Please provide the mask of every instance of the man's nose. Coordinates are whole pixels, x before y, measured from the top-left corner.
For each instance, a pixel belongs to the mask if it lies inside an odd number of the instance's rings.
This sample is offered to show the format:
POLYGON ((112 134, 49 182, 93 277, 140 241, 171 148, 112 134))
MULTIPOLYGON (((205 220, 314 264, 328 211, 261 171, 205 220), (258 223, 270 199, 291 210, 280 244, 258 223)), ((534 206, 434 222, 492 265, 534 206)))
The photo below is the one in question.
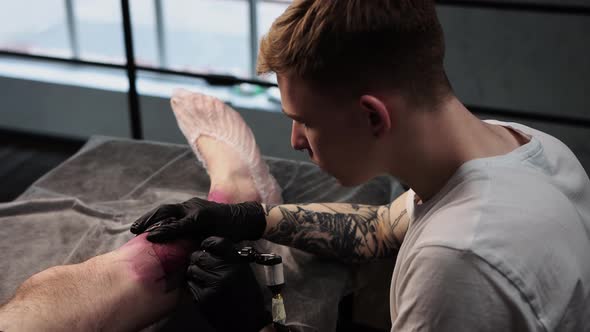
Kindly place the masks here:
POLYGON ((291 146, 296 150, 302 150, 306 148, 308 148, 307 139, 304 130, 303 125, 293 120, 292 125, 291 146))

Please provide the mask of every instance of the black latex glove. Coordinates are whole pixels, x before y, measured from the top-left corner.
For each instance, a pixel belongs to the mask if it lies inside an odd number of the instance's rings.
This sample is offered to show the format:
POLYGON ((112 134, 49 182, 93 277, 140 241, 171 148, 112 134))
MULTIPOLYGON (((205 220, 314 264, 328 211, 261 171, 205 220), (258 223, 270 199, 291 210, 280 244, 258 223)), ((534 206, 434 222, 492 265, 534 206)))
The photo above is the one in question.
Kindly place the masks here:
POLYGON ((191 292, 204 316, 217 331, 258 331, 273 321, 270 313, 265 311, 262 293, 251 269, 250 264, 239 257, 231 240, 218 237, 210 237, 201 242, 201 250, 192 254, 190 264, 187 270, 187 281, 191 292))
POLYGON ((265 214, 262 205, 256 202, 248 202, 236 204, 223 204, 209 201, 195 197, 185 202, 178 204, 169 204, 163 205, 149 212, 135 221, 131 227, 131 233, 138 234, 148 231, 147 240, 154 242, 168 242, 181 237, 190 238, 198 242, 209 236, 218 236, 228 238, 235 242, 246 240, 256 240, 262 237, 266 224, 265 214))

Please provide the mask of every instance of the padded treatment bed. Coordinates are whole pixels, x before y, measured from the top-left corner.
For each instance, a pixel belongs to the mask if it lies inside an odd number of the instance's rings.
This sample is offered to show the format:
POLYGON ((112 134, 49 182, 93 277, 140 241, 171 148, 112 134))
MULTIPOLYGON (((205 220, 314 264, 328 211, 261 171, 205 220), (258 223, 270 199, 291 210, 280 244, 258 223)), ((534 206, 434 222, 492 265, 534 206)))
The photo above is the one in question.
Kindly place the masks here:
MULTIPOLYGON (((0 251, 2 255, 0 262, 0 303, 7 301, 21 283, 33 274, 52 266, 77 263, 119 247, 134 236, 128 230, 132 222, 139 216, 161 204, 181 202, 195 196, 206 198, 209 187, 209 177, 188 146, 96 136, 91 138, 79 152, 38 180, 13 202, 0 204, 0 251)), ((355 265, 347 265, 261 240, 257 245, 259 249, 278 253, 283 257, 286 286, 283 293, 287 315, 287 323, 297 330, 335 331, 339 300, 354 289, 363 286, 355 271, 355 265)), ((329 202, 349 202, 369 204, 387 204, 402 192, 401 185, 389 177, 379 177, 362 186, 351 188, 342 187, 332 178, 310 163, 273 158, 266 158, 271 171, 283 189, 284 203, 329 202)), ((169 318, 153 325, 145 331, 161 330, 166 326, 173 326, 169 318)), ((270 304, 270 293, 265 289, 266 303, 270 304)), ((256 269, 260 281, 261 271, 256 269)))

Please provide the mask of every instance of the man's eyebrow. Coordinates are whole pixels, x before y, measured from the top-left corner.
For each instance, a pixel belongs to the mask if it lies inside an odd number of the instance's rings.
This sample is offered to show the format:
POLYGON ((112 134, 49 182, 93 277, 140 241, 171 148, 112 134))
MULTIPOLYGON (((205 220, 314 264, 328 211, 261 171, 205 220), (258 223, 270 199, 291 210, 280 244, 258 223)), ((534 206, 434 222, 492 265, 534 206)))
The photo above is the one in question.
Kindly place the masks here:
POLYGON ((282 112, 288 117, 298 122, 303 122, 303 120, 300 116, 293 114, 287 113, 282 107, 282 112))

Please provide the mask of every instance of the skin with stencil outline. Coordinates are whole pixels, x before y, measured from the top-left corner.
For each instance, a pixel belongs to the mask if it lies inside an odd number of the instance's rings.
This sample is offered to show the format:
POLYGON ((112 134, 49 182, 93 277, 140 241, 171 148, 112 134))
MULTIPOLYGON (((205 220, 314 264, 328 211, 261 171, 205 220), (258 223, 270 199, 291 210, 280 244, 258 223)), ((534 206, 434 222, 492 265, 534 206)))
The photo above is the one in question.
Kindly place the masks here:
POLYGON ((134 238, 121 247, 122 250, 127 247, 137 246, 144 247, 149 243, 147 251, 138 253, 136 257, 130 257, 128 261, 137 279, 148 284, 163 284, 165 293, 173 291, 181 286, 184 276, 184 272, 188 264, 188 257, 195 249, 194 245, 187 241, 180 240, 175 243, 163 244, 152 243, 146 240, 146 236, 142 234, 134 238), (154 258, 158 263, 160 268, 152 268, 153 262, 137 257, 141 255, 147 255, 154 258))

